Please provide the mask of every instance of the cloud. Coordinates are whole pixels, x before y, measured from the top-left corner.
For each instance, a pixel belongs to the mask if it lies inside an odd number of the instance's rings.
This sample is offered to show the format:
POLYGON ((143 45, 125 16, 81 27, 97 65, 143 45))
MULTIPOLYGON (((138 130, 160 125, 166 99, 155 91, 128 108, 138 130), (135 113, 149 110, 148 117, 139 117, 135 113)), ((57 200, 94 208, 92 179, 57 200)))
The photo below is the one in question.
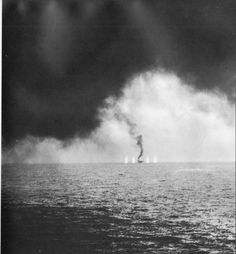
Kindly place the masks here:
POLYGON ((73 0, 69 1, 57 0, 40 1, 28 0, 17 1, 13 0, 5 0, 3 7, 3 68, 2 72, 3 78, 2 86, 3 98, 3 143, 4 147, 12 145, 18 140, 29 135, 40 138, 55 138, 64 141, 79 136, 83 138, 91 134, 99 125, 98 109, 106 98, 110 96, 119 96, 126 83, 138 74, 160 68, 176 73, 185 82, 198 90, 207 91, 219 91, 232 100, 236 97, 234 90, 236 79, 235 69, 236 63, 236 0, 222 0, 183 0, 179 1, 167 0, 132 0, 128 1, 118 0, 73 0))
POLYGON ((19 141, 13 148, 4 151, 3 160, 5 162, 48 163, 95 162, 123 162, 125 156, 136 157, 139 152, 134 136, 130 134, 130 127, 126 119, 135 124, 136 132, 143 135, 144 147, 144 156, 152 157, 156 156, 162 161, 235 161, 235 109, 233 104, 227 100, 226 96, 218 93, 197 91, 185 83, 173 73, 160 70, 153 72, 147 72, 139 75, 126 84, 120 97, 108 97, 99 111, 99 115, 101 123, 99 127, 93 131, 88 138, 75 138, 66 143, 53 138, 42 138, 28 137, 19 141))

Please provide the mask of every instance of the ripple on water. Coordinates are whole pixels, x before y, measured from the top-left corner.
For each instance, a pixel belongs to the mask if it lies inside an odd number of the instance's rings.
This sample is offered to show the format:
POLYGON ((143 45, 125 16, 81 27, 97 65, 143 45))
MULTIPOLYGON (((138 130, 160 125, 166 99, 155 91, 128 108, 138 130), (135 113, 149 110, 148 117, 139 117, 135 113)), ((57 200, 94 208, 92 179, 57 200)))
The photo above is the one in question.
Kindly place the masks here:
POLYGON ((233 164, 195 164, 171 163, 167 164, 132 165, 116 164, 51 165, 4 165, 2 182, 3 226, 6 230, 3 234, 3 242, 6 253, 56 253, 157 253, 210 253, 234 253, 235 227, 234 211, 235 207, 235 173, 233 164), (9 248, 9 240, 14 241, 9 248))

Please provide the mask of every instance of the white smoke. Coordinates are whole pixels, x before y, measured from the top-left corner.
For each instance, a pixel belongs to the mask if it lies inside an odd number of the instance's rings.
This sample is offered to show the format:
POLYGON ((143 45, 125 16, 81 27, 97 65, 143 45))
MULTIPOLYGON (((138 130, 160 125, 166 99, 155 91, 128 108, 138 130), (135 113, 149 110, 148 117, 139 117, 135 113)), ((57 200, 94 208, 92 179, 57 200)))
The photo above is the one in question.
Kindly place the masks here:
POLYGON ((130 127, 125 119, 129 119, 130 123, 134 123, 135 128, 143 135, 145 154, 151 157, 157 155, 160 161, 235 161, 235 121, 234 117, 235 109, 233 105, 228 102, 226 98, 219 94, 203 92, 197 91, 183 83, 181 79, 174 74, 162 71, 158 71, 154 73, 149 72, 138 76, 128 83, 123 91, 122 96, 118 99, 110 97, 106 100, 105 107, 99 110, 99 116, 101 120, 101 125, 87 139, 75 138, 71 142, 67 144, 52 138, 40 139, 32 137, 27 137, 16 144, 12 149, 3 152, 3 162, 46 163, 65 163, 88 162, 115 162, 122 161, 126 155, 135 157, 138 153, 136 143, 130 134, 130 127), (116 117, 118 113, 122 117, 116 117))

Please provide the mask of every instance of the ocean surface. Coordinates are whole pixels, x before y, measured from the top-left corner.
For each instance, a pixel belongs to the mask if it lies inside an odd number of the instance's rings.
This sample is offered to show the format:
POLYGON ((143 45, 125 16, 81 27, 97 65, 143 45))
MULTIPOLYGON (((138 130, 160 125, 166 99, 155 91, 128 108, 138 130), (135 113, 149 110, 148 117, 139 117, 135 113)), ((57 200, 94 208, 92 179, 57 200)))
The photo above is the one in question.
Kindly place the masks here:
POLYGON ((88 164, 28 165, 18 164, 2 166, 2 253, 26 254, 43 253, 54 254, 121 253, 174 253, 209 253, 230 254, 235 252, 235 168, 234 163, 159 163, 155 164, 88 164))

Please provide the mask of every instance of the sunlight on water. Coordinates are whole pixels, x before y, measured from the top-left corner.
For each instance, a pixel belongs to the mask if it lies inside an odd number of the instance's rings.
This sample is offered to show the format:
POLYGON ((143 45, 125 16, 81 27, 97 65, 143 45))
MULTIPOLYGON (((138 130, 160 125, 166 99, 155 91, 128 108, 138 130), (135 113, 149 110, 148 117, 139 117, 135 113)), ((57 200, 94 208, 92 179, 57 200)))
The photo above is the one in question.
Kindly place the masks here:
POLYGON ((2 195, 3 209, 3 225, 5 229, 3 236, 4 253, 57 253, 158 253, 201 253, 234 253, 235 225, 234 215, 235 203, 235 173, 234 164, 230 163, 207 164, 195 163, 184 163, 150 164, 99 164, 61 165, 3 165, 2 195))

